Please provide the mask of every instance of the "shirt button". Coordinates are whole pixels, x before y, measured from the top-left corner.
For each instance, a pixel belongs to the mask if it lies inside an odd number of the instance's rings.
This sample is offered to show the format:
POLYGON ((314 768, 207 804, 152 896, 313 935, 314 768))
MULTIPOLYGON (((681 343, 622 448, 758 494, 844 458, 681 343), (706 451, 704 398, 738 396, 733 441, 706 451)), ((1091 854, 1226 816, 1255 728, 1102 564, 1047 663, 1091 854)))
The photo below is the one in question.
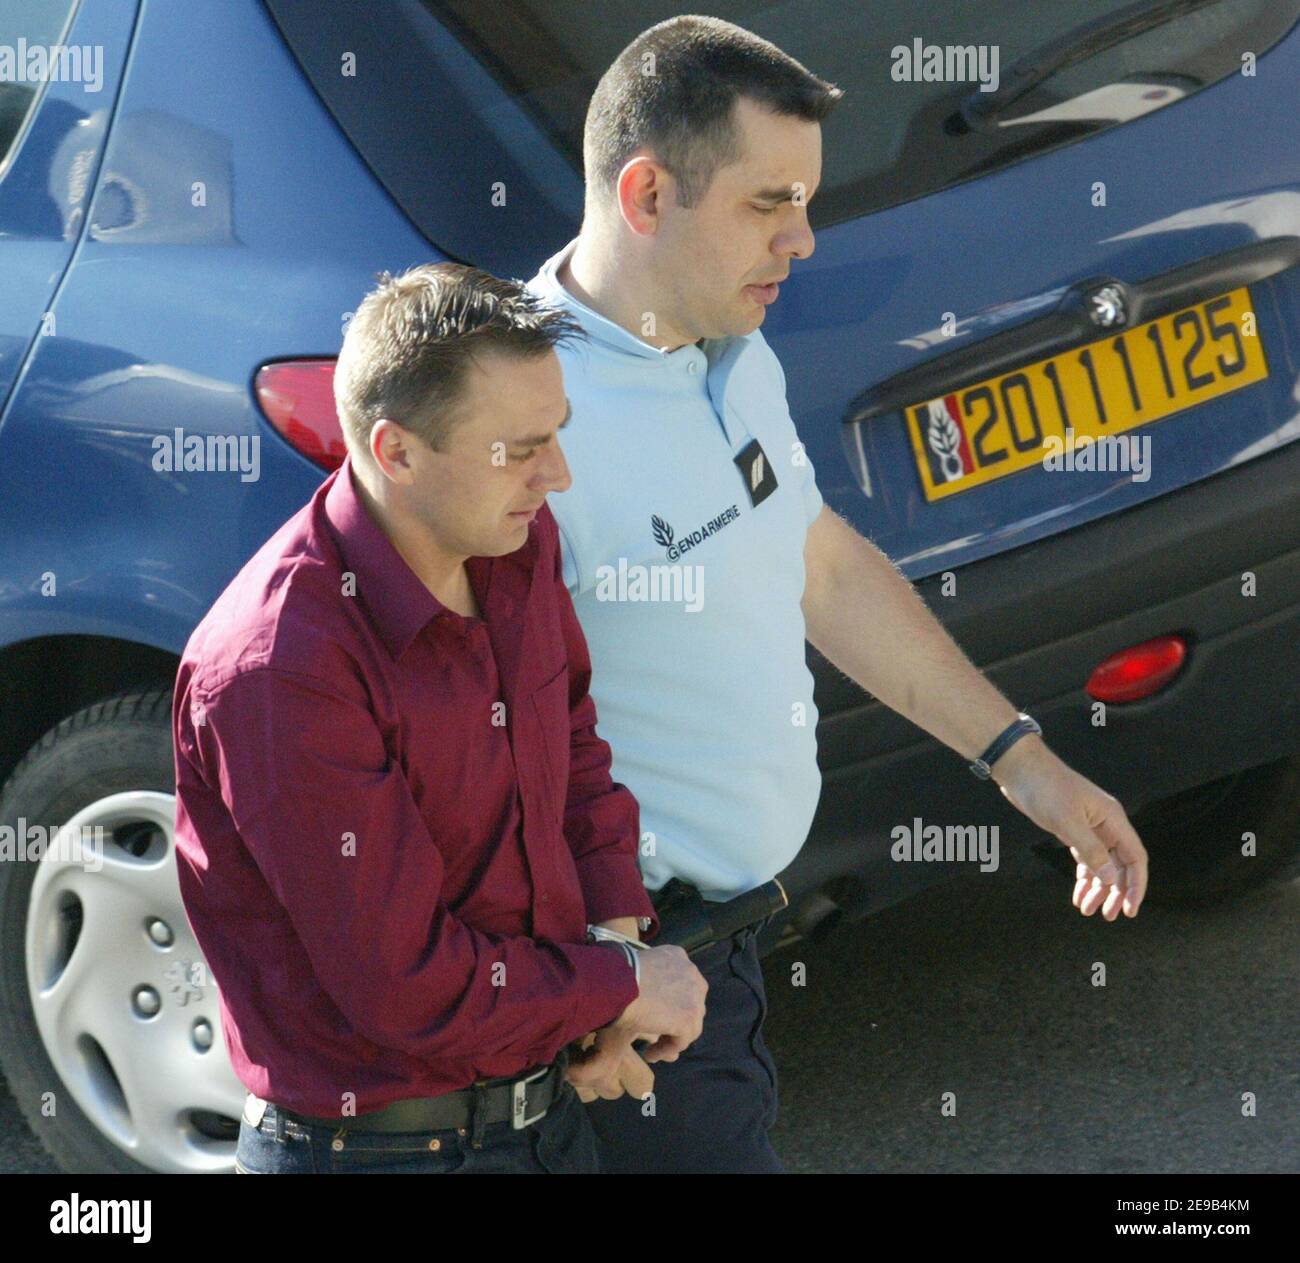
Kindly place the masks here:
POLYGON ((698 369, 698 363, 693 360, 688 363, 688 372, 692 374, 696 373, 698 369))

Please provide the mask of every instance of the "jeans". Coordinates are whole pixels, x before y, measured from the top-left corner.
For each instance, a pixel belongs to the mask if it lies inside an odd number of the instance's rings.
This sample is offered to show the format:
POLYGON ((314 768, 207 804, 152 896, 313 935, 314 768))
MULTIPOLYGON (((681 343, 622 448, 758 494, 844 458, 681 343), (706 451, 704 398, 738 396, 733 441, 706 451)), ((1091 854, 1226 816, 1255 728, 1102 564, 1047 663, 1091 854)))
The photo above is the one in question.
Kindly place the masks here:
POLYGON ((777 1070, 760 1032, 768 1007, 755 939, 763 925, 743 931, 692 956, 709 985, 702 1035, 673 1062, 653 1062, 655 1081, 652 1097, 643 1103, 628 1094, 611 1101, 596 1099, 586 1107, 598 1138, 601 1170, 607 1173, 787 1173, 766 1135, 778 1116, 777 1070))
POLYGON ((260 1125, 254 1128, 242 1117, 235 1158, 237 1173, 486 1173, 596 1174, 599 1170, 595 1139, 588 1116, 572 1085, 565 1082, 560 1095, 539 1122, 517 1130, 507 1121, 487 1125, 482 1149, 472 1148, 468 1128, 414 1133, 367 1133, 341 1126, 293 1122, 294 1135, 289 1133, 275 1105, 268 1103, 260 1125))

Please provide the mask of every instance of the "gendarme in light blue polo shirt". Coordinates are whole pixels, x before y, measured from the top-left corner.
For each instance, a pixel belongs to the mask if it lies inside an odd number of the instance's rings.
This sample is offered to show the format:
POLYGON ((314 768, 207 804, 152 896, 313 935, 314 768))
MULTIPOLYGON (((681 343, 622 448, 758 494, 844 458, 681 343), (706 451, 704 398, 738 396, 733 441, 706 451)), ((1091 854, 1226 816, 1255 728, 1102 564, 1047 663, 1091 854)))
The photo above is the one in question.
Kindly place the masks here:
POLYGON ((560 528, 565 579, 590 647, 599 733, 612 746, 612 776, 627 785, 641 804, 642 873, 653 891, 674 875, 697 886, 708 899, 728 899, 770 879, 793 859, 806 838, 820 792, 812 679, 805 662, 803 547, 807 528, 823 504, 786 405, 784 372, 760 331, 660 351, 577 301, 555 278, 577 239, 549 259, 527 287, 577 316, 590 338, 557 348, 573 415, 560 440, 573 477, 571 489, 547 499, 560 528), (756 439, 766 463, 735 463, 756 439), (763 499, 752 504, 750 482, 763 499))

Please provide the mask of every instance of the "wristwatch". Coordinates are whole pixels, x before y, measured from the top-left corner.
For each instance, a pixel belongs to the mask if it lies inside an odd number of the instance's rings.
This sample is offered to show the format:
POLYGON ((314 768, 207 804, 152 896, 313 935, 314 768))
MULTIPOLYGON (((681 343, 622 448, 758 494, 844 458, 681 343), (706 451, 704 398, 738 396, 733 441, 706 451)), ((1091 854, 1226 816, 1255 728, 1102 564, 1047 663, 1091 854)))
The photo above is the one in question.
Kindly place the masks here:
POLYGON ((1020 711, 1016 720, 1005 729, 987 748, 980 757, 969 763, 972 773, 981 779, 991 779, 991 766, 1022 737, 1032 733, 1041 734, 1042 730, 1039 724, 1026 713, 1020 711))

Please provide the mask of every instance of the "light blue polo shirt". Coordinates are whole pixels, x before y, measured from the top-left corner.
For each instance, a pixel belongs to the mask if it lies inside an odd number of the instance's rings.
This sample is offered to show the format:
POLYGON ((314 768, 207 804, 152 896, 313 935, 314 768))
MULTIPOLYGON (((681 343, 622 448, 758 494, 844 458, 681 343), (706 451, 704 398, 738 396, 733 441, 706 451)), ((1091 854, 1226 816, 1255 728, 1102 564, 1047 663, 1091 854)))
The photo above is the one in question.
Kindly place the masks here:
POLYGON ((653 891, 674 875, 697 886, 708 899, 728 899, 768 880, 789 864, 806 839, 820 792, 812 679, 805 660, 803 552, 807 527, 823 507, 812 464, 803 451, 786 403, 784 370, 759 331, 661 351, 580 303, 555 278, 576 239, 545 263, 527 287, 577 316, 590 338, 557 348, 573 415, 560 440, 574 480, 568 491, 547 498, 560 529, 564 575, 590 648, 599 734, 612 746, 612 777, 628 786, 641 804, 641 870, 653 891), (756 507, 735 457, 757 439, 778 485, 756 507))

